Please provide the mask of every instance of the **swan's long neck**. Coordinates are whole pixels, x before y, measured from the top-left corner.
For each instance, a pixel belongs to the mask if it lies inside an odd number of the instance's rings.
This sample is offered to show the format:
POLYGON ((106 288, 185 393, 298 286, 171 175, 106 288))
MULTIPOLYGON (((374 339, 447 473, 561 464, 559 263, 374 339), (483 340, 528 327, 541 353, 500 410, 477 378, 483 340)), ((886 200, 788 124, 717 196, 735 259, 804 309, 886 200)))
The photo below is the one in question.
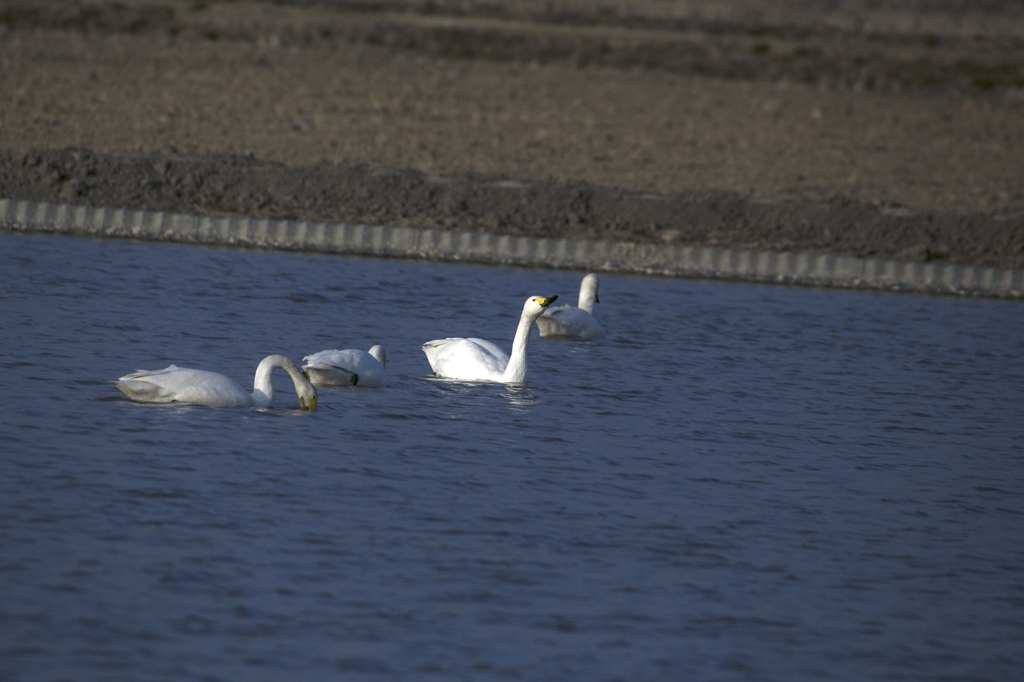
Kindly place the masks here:
POLYGON ((592 314, 597 291, 596 282, 587 278, 585 278, 581 285, 578 302, 578 308, 592 314))
POLYGON ((527 356, 526 352, 532 326, 537 316, 531 316, 524 311, 522 315, 514 338, 509 362, 503 375, 503 383, 527 384, 527 356))
POLYGON ((283 369, 287 372, 294 382, 297 394, 302 398, 304 389, 309 383, 291 360, 281 355, 272 355, 265 358, 259 365, 256 371, 252 396, 253 400, 253 406, 258 407, 268 408, 273 406, 275 393, 272 383, 272 375, 275 369, 283 369))

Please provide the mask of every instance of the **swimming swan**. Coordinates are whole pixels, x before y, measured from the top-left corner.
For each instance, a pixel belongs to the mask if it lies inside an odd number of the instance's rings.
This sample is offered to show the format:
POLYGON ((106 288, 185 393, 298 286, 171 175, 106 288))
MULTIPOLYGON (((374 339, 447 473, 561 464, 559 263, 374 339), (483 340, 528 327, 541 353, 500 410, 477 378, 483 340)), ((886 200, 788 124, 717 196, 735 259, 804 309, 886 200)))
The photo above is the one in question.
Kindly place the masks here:
POLYGON ((429 341, 421 346, 436 376, 443 378, 470 381, 485 381, 512 384, 527 384, 527 362, 526 351, 532 326, 544 311, 557 297, 544 298, 535 296, 526 300, 513 342, 511 358, 502 349, 492 342, 476 338, 451 338, 429 341))
POLYGON ((593 274, 588 274, 582 279, 577 307, 566 305, 547 309, 537 321, 541 338, 562 337, 589 340, 603 337, 606 333, 601 325, 593 316, 593 304, 599 302, 598 293, 599 284, 598 277, 593 274))
POLYGON ((126 394, 132 400, 151 403, 175 403, 198 404, 216 407, 272 407, 274 402, 274 389, 271 382, 272 372, 278 368, 284 369, 293 380, 301 409, 315 410, 317 397, 315 388, 289 359, 280 355, 270 355, 261 362, 256 370, 253 393, 249 393, 228 377, 210 371, 182 368, 172 365, 164 369, 152 371, 138 370, 111 383, 126 394))
POLYGON ((325 350, 304 357, 303 371, 308 375, 312 384, 320 387, 347 386, 382 388, 388 386, 389 380, 386 370, 386 351, 382 345, 374 345, 368 352, 359 349, 325 350))

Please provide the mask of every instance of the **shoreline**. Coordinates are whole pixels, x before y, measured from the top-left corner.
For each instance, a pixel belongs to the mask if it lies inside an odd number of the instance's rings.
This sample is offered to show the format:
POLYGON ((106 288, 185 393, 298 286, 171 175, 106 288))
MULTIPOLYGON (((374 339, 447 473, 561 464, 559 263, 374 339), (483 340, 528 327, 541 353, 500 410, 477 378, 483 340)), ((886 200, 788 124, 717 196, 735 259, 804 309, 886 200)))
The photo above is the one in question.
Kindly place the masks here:
POLYGON ((339 223, 215 217, 102 207, 92 207, 0 199, 0 231, 25 234, 35 233, 165 242, 235 248, 251 248, 385 258, 407 258, 423 260, 726 280, 745 282, 1024 300, 1024 271, 935 263, 927 264, 798 253, 774 252, 563 239, 541 239, 492 234, 339 223))
POLYGON ((639 243, 667 248, 717 248, 1021 269, 1024 263, 1024 6, 1013 0, 927 0, 894 11, 863 0, 700 0, 386 0, 369 4, 358 0, 79 0, 0 0, 0 174, 0 198, 218 216, 378 225, 524 237, 639 243))
POLYGON ((682 190, 667 194, 575 181, 523 178, 467 172, 433 175, 409 169, 343 161, 294 166, 247 156, 225 154, 101 153, 79 148, 0 151, 0 198, 244 218, 380 225, 525 237, 577 239, 685 247, 802 253, 925 263, 934 262, 1015 269, 1024 268, 1024 211, 951 211, 833 197, 754 195, 722 190, 682 190))

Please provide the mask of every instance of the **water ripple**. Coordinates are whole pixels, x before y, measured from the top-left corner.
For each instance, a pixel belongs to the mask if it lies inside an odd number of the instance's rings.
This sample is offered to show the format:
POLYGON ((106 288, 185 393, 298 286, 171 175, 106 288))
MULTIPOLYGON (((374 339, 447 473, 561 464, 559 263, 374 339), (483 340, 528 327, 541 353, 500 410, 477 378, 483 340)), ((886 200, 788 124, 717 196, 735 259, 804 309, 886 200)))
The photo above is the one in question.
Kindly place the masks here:
POLYGON ((605 276, 597 313, 610 334, 602 343, 531 341, 529 388, 450 383, 431 378, 419 344, 446 335, 479 335, 509 347, 522 299, 538 293, 574 300, 580 274, 0 234, 0 418, 4 447, 0 465, 0 678, 14 680, 71 678, 374 679, 764 679, 1015 679, 1024 667, 1021 518, 1024 513, 1024 308, 1015 303, 605 276), (288 378, 275 378, 282 402, 270 411, 131 404, 106 382, 131 370, 177 364, 217 370, 247 385, 260 357, 385 343, 394 380, 387 390, 323 389, 316 412, 297 411, 288 378))

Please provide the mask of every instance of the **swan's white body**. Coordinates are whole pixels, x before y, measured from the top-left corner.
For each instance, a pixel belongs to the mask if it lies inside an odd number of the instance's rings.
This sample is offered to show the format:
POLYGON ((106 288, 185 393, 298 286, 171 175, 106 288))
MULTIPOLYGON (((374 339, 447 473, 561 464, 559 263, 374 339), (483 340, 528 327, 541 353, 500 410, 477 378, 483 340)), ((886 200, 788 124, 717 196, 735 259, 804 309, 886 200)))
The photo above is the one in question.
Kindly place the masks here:
POLYGON ((558 297, 530 297, 525 303, 513 342, 511 357, 493 342, 477 338, 445 338, 426 342, 422 348, 436 376, 443 378, 467 381, 481 381, 511 384, 526 384, 528 379, 526 352, 532 325, 548 306, 558 297))
POLYGON ((313 410, 316 406, 316 392, 314 387, 288 358, 280 355, 271 355, 262 360, 256 371, 253 392, 249 393, 238 384, 222 374, 203 370, 182 368, 172 365, 164 369, 152 371, 140 370, 122 377, 112 383, 134 401, 152 403, 181 403, 206 405, 216 407, 272 407, 274 402, 274 390, 271 380, 273 371, 278 368, 283 369, 289 374, 294 382, 301 409, 313 410))
POLYGON ((389 379, 386 369, 386 351, 382 345, 374 345, 368 352, 358 349, 326 350, 303 357, 304 364, 302 368, 314 385, 323 387, 348 386, 382 388, 388 385, 389 379))
POLYGON ((599 302, 598 294, 599 282, 596 275, 588 274, 582 280, 577 307, 566 305, 547 309, 536 322, 542 338, 554 337, 575 338, 583 340, 590 340, 603 337, 606 333, 601 325, 593 316, 593 304, 599 302))

